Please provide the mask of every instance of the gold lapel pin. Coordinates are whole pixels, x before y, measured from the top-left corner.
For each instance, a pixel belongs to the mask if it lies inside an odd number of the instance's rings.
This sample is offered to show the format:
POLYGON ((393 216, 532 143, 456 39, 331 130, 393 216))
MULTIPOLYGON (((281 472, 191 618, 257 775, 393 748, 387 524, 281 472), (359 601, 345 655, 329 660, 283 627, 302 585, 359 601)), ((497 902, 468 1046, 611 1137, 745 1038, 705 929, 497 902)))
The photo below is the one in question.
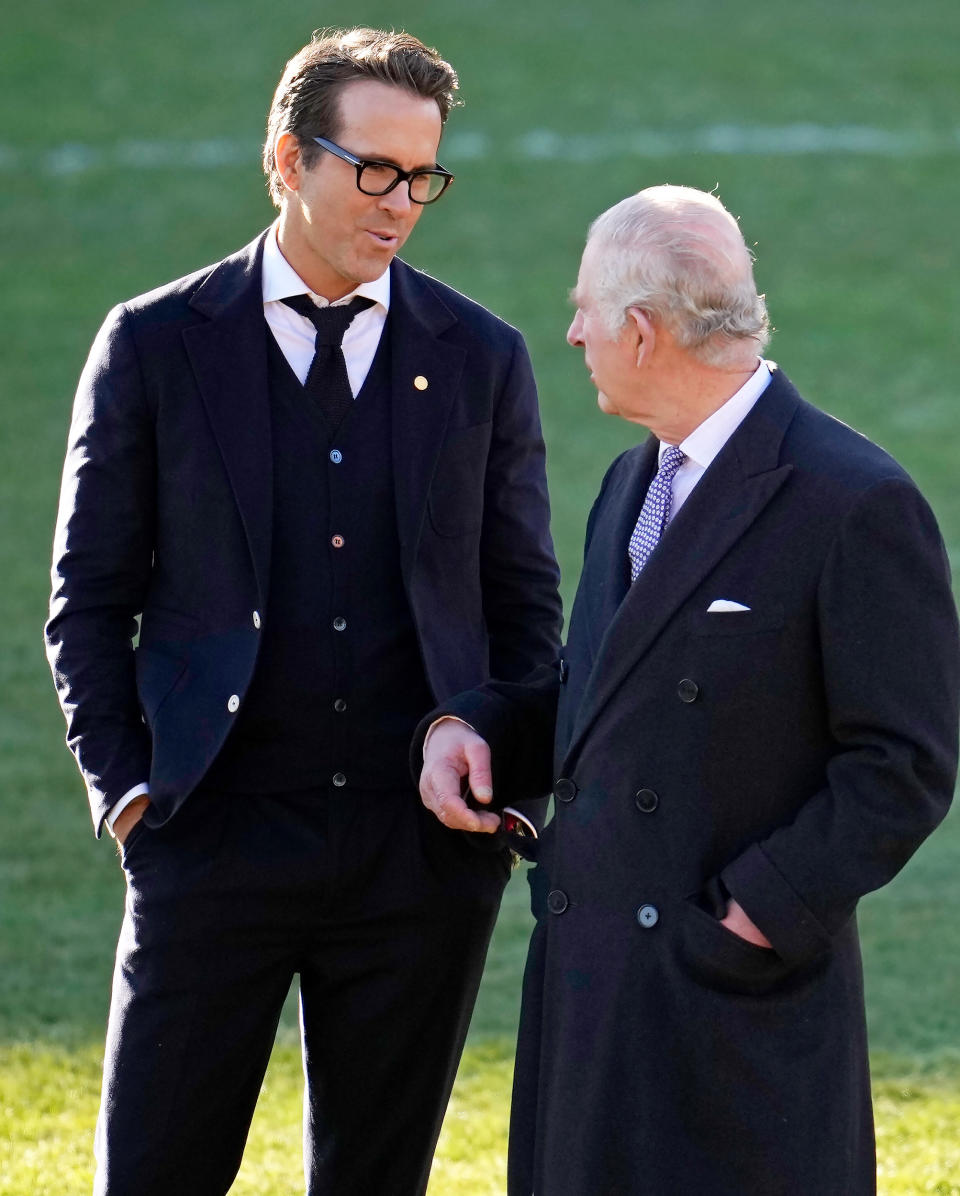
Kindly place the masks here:
POLYGON ((417 390, 422 391, 426 390, 429 384, 426 377, 422 375, 417 375, 414 379, 414 386, 417 390))

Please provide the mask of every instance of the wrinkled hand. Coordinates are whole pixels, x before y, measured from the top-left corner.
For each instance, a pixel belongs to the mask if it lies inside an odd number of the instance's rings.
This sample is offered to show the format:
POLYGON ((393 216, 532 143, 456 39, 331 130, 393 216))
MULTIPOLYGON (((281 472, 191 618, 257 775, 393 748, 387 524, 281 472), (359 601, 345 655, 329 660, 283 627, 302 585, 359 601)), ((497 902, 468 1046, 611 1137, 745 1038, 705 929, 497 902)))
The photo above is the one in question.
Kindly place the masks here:
POLYGON ((735 899, 731 899, 728 904, 726 916, 721 920, 721 924, 733 933, 753 944, 760 947, 771 948, 771 944, 735 899))
POLYGON ((489 803, 493 795, 489 745, 480 735, 458 720, 450 718, 437 723, 428 734, 424 750, 424 764, 420 780, 420 794, 424 805, 448 828, 473 832, 494 833, 500 825, 500 817, 489 811, 479 811, 469 807, 461 794, 463 778, 467 779, 469 790, 478 802, 489 803))
POLYGON ((113 832, 117 842, 122 846, 131 829, 141 820, 146 809, 150 805, 149 797, 145 795, 134 798, 117 817, 113 826, 113 832))

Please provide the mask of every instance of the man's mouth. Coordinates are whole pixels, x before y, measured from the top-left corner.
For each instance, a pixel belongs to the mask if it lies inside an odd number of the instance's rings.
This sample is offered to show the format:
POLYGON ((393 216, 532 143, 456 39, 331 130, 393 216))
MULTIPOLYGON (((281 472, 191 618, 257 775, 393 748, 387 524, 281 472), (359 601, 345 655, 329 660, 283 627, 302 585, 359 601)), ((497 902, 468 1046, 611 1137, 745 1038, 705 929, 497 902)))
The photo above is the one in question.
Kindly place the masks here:
POLYGON ((391 246, 396 244, 399 238, 397 233, 386 230, 366 230, 369 234, 376 241, 385 246, 391 246))

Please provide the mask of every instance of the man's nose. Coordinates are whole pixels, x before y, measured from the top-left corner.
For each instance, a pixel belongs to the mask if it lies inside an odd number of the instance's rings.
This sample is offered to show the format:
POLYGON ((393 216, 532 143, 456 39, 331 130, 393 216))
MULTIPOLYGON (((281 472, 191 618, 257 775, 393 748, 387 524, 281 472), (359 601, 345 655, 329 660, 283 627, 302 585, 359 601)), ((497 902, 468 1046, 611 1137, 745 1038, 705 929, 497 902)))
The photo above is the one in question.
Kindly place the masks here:
POLYGON ((413 206, 409 191, 409 181, 403 180, 387 194, 380 197, 379 206, 383 209, 391 211, 396 215, 401 215, 409 213, 413 206))
POLYGON ((582 344, 582 315, 578 309, 566 333, 566 340, 571 346, 576 347, 582 344))

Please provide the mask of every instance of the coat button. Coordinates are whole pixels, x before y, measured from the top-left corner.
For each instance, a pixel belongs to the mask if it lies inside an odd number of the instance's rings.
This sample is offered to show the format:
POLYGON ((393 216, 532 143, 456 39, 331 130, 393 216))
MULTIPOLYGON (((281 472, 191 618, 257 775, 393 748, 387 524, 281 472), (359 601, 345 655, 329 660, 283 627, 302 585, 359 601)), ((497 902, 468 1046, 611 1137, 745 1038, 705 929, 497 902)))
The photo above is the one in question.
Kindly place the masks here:
POLYGON ((569 902, 565 893, 560 890, 553 890, 548 894, 547 905, 550 912, 557 915, 562 914, 568 908, 569 902))
POLYGON ((657 793, 651 789, 642 789, 635 794, 635 803, 639 811, 646 813, 651 813, 656 809, 659 803, 659 798, 657 793))
POLYGON ((556 783, 553 792, 555 798, 559 801, 567 803, 572 801, 576 796, 578 792, 578 787, 570 778, 560 778, 556 783))
POLYGON ((344 713, 347 708, 347 702, 342 698, 337 698, 334 702, 333 707, 336 713, 344 713))
POLYGON ((343 547, 345 542, 343 535, 336 534, 331 539, 331 543, 334 548, 338 549, 343 547))
POLYGON ((566 684, 569 672, 569 667, 568 663, 565 659, 561 658, 559 665, 559 679, 561 684, 566 684))
POLYGON ((332 782, 334 786, 340 788, 346 786, 347 780, 344 774, 337 772, 332 778, 332 782))
POLYGON ((637 910, 637 920, 642 927, 648 929, 652 928, 659 922, 659 911, 653 904, 644 904, 637 910))
POLYGON ((239 695, 234 694, 229 697, 227 704, 227 708, 230 713, 234 713, 239 709, 240 703, 239 695))
POLYGON ((341 617, 336 617, 333 621, 333 627, 337 632, 345 630, 347 623, 345 618, 341 617))
POLYGON ((261 617, 259 611, 255 610, 252 613, 252 620, 254 628, 258 630, 261 628, 262 622, 261 617))
POLYGON ((340 450, 336 449, 332 449, 329 453, 329 458, 332 463, 337 464, 341 463, 342 459, 342 454, 340 450))
POLYGON ((695 701, 699 695, 700 689, 699 685, 693 680, 684 678, 678 684, 677 692, 680 700, 686 703, 691 703, 695 701))

